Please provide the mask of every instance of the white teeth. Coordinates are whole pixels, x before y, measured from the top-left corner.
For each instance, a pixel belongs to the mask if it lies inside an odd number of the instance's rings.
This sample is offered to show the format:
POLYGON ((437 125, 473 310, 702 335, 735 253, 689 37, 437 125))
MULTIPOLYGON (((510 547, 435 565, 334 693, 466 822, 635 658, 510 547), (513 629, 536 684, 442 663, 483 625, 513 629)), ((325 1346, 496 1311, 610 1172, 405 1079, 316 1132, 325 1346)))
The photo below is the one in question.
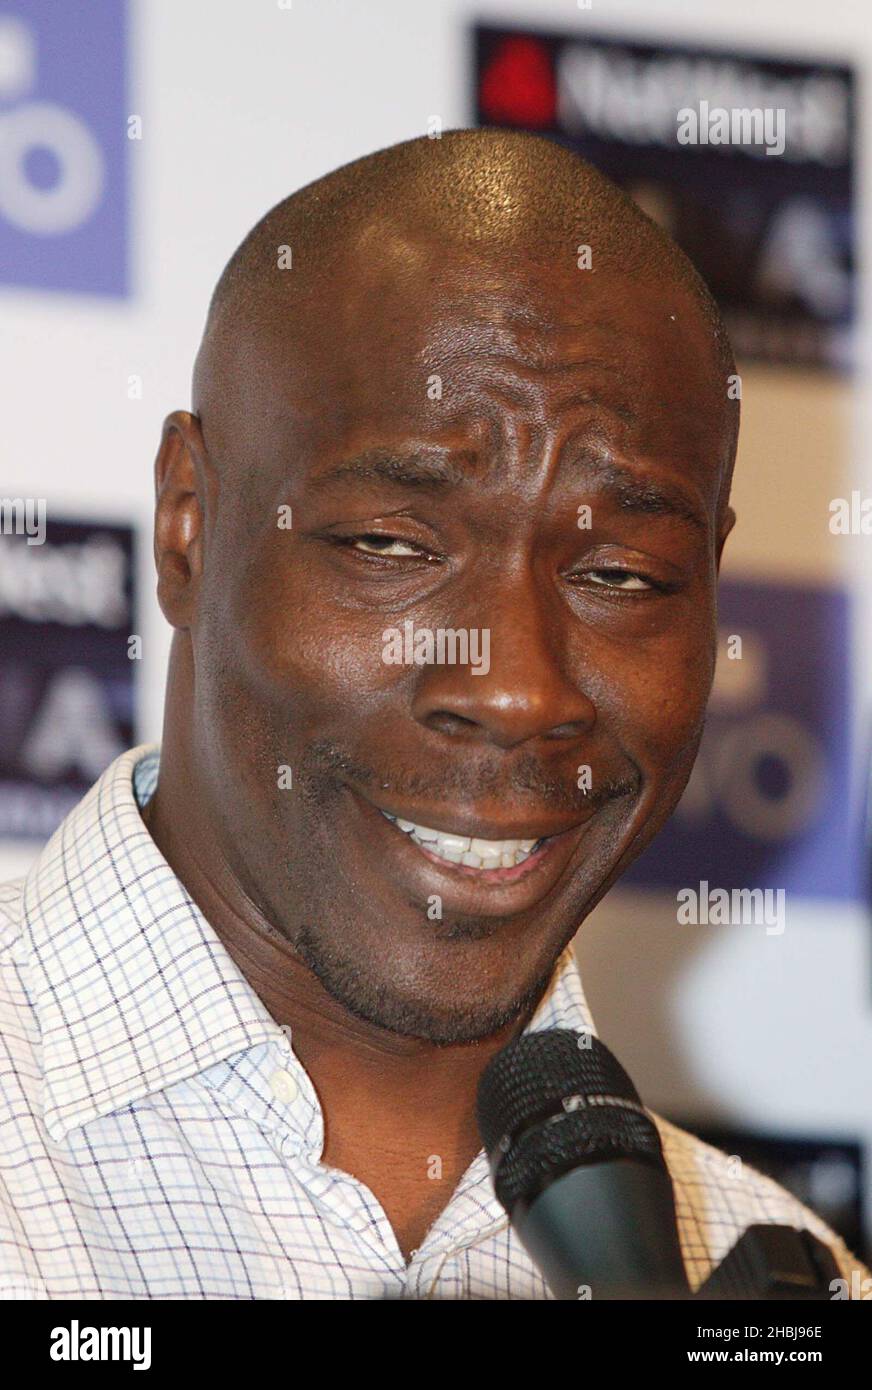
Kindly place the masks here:
POLYGON ((418 839, 426 841, 436 841, 439 837, 439 832, 429 828, 418 826, 410 822, 397 822, 401 829, 414 831, 418 839))
POLYGON ((520 849, 529 851, 536 842, 535 840, 508 840, 496 842, 492 842, 477 838, 472 838, 470 847, 472 852, 485 857, 507 853, 512 853, 520 849))
POLYGON ((452 851, 456 851, 463 855, 469 852, 471 842, 469 837, 464 837, 443 833, 439 833, 435 842, 438 848, 437 852, 452 851))
POLYGON ((497 841, 490 841, 475 837, 467 837, 439 831, 382 812, 383 815, 411 838, 416 843, 451 863, 461 863, 466 866, 478 869, 510 868, 522 863, 542 841, 534 839, 512 839, 497 841))

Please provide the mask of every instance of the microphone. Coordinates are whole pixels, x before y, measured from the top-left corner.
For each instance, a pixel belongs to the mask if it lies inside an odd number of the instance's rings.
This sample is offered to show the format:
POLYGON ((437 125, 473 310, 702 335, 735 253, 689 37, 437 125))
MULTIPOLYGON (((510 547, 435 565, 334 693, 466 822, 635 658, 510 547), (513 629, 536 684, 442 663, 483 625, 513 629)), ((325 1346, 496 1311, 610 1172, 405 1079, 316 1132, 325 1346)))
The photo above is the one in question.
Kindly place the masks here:
POLYGON ((623 1067, 600 1040, 564 1028, 521 1035, 490 1060, 480 1080, 477 1103, 478 1122, 496 1193, 520 1239, 557 1299, 690 1298, 677 1232, 673 1190, 657 1129, 623 1067))

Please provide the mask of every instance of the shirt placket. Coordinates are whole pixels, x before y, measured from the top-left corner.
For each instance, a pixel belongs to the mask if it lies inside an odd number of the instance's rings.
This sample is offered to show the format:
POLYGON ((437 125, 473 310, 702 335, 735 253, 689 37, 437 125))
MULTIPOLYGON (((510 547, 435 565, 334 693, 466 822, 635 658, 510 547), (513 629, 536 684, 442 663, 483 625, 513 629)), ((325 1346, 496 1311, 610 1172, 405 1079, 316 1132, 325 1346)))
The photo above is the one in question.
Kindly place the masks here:
POLYGON ((312 1081, 292 1050, 292 1026, 283 1024, 284 1038, 270 1044, 268 1053, 248 1080, 248 1088, 228 1098, 253 1121, 327 1220, 355 1238, 379 1278, 385 1279, 387 1296, 402 1294, 406 1266, 389 1220, 374 1194, 357 1178, 321 1162, 324 1140, 323 1114, 312 1081))

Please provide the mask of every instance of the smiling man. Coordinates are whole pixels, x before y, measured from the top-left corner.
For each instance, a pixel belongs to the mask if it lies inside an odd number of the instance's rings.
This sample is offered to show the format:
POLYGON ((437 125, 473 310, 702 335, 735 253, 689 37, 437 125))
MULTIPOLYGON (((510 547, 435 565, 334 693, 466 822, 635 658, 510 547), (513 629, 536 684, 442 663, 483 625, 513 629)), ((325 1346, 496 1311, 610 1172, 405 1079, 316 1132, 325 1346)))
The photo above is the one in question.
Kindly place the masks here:
MULTIPOLYGON (((548 1297, 547 1290, 495 1200, 474 1117, 477 1083, 488 1060, 523 1029, 592 1027, 569 946, 581 922, 659 829, 683 792, 699 743, 714 669, 717 565, 734 517, 727 503, 739 421, 728 342, 712 299, 681 252, 616 187, 566 150, 535 137, 480 130, 406 142, 342 168, 286 199, 262 219, 232 257, 216 288, 194 372, 193 409, 168 415, 156 462, 155 552, 160 607, 174 630, 162 745, 135 748, 115 762, 55 836, 24 886, 9 888, 2 1035, 7 1048, 1 1282, 52 1297, 548 1297)), ((830 1243, 848 1279, 857 1263, 819 1220, 777 1187, 657 1117, 675 1187, 684 1257, 694 1286, 754 1220, 805 1224, 830 1243)))

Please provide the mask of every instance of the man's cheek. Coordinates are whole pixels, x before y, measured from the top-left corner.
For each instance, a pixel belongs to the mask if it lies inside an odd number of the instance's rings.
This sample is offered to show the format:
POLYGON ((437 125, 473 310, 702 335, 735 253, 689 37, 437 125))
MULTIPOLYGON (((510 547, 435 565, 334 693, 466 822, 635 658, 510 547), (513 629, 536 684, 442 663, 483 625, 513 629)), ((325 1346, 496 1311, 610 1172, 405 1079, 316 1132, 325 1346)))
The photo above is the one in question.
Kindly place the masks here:
POLYGON ((695 747, 702 731, 708 692, 707 681, 700 678, 700 671, 681 665, 670 667, 666 658, 657 668, 638 669, 632 673, 627 672, 617 700, 624 745, 651 766, 667 767, 685 752, 695 747), (664 672, 668 673, 668 679, 663 679, 664 672))
POLYGON ((239 646, 240 675, 250 701, 290 720, 300 729, 335 723, 347 727, 348 723, 388 702, 392 705, 403 698, 403 687, 414 681, 415 669, 385 663, 382 656, 382 628, 360 632, 339 631, 326 625, 319 629, 313 618, 306 622, 296 615, 293 620, 279 625, 269 624, 251 629, 239 646))

